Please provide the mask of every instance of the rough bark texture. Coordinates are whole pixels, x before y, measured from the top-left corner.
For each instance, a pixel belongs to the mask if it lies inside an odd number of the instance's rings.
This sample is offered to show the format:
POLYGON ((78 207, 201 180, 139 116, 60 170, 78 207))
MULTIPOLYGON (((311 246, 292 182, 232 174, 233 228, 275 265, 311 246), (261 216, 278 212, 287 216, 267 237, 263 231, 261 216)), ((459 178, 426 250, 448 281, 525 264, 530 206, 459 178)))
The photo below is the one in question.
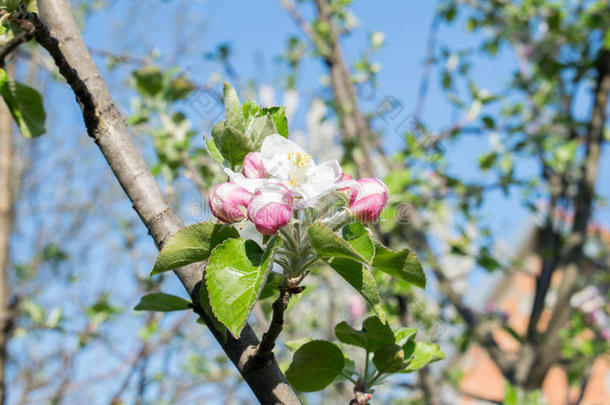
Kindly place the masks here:
POLYGON ((8 273, 10 264, 10 237, 13 221, 13 156, 12 133, 12 117, 4 101, 0 98, 0 404, 6 403, 6 390, 5 371, 7 359, 7 344, 10 336, 13 312, 10 306, 10 289, 8 273))
MULTIPOLYGON (((153 176, 135 147, 123 116, 113 101, 104 82, 83 41, 66 0, 38 0, 38 6, 43 24, 36 20, 36 16, 31 14, 26 17, 36 26, 35 40, 51 54, 61 73, 73 90, 81 107, 87 130, 103 154, 120 184, 158 247, 162 246, 168 237, 183 227, 183 222, 172 210, 153 176)), ((300 400, 285 379, 273 357, 264 364, 252 367, 252 355, 259 340, 247 324, 238 340, 229 336, 225 342, 215 330, 208 317, 198 307, 198 294, 203 268, 199 263, 179 268, 175 272, 194 302, 197 313, 201 316, 261 403, 266 404, 300 404, 300 400)))

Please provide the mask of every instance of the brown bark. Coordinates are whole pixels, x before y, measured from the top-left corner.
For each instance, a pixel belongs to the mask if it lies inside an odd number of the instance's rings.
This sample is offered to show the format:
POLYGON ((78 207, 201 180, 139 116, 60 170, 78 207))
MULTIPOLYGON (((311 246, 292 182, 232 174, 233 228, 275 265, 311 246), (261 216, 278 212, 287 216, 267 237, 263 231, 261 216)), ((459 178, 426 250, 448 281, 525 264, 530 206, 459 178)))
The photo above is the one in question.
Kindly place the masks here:
POLYGON ((586 141, 586 151, 582 169, 582 176, 579 184, 574 203, 575 214, 572 229, 567 239, 565 249, 566 253, 565 266, 561 283, 559 287, 552 315, 547 328, 538 345, 538 349, 532 362, 532 366, 526 378, 523 382, 527 388, 540 388, 549 369, 559 358, 561 340, 559 336, 559 330, 565 326, 572 313, 570 299, 578 288, 579 272, 584 254, 584 246, 586 239, 587 228, 591 215, 604 135, 604 129, 607 116, 608 98, 610 91, 610 51, 603 51, 600 55, 598 63, 598 74, 594 97, 593 109, 586 141))
MULTIPOLYGON (((68 2, 64 0, 38 0, 38 6, 42 22, 33 13, 22 16, 36 26, 35 38, 52 56, 61 74, 72 88, 81 107, 88 132, 99 148, 157 246, 161 247, 168 237, 183 227, 183 223, 170 207, 159 186, 137 150, 121 113, 111 98, 104 81, 89 54, 72 15, 68 2)), ((198 304, 198 288, 202 279, 203 265, 193 264, 175 270, 176 274, 193 300, 197 312, 209 327, 227 355, 235 365, 260 402, 264 404, 300 404, 298 397, 285 379, 273 357, 263 364, 252 368, 253 353, 259 342, 251 328, 247 324, 238 340, 229 336, 225 342, 198 304)))
POLYGON ((5 372, 8 355, 7 347, 12 327, 12 320, 14 312, 10 304, 11 291, 9 281, 10 253, 10 239, 13 223, 13 187, 14 171, 12 133, 12 117, 4 101, 0 99, 0 404, 6 403, 6 389, 5 372))

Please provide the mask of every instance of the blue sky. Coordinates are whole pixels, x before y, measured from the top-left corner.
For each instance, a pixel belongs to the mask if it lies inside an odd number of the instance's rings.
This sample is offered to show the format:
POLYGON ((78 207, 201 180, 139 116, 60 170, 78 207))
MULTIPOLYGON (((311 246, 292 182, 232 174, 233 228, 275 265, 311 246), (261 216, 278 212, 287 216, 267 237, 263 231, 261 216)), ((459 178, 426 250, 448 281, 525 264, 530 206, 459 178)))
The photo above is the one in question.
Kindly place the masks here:
MULTIPOLYGON (((202 1, 191 3, 179 22, 186 27, 198 26, 198 22, 205 21, 196 42, 180 60, 179 66, 201 82, 205 82, 216 66, 201 57, 219 43, 228 41, 233 47, 233 64, 240 77, 246 79, 254 78, 259 84, 281 85, 283 67, 276 62, 276 58, 284 49, 288 36, 300 31, 277 2, 251 2, 235 1, 213 2, 202 1)), ((394 1, 386 1, 382 6, 375 2, 355 1, 353 10, 360 22, 359 28, 343 42, 344 52, 348 61, 354 61, 366 47, 369 33, 379 30, 385 32, 387 40, 385 47, 373 57, 383 66, 379 76, 380 88, 373 102, 363 101, 362 108, 366 111, 373 111, 384 97, 391 96, 402 101, 406 112, 412 111, 415 105, 428 33, 435 6, 434 2, 394 1)), ((155 48, 161 50, 161 63, 173 64, 173 41, 175 37, 174 8, 178 2, 170 1, 165 3, 153 0, 146 3, 159 7, 146 23, 136 24, 134 29, 146 31, 137 35, 137 44, 130 40, 116 40, 111 31, 99 28, 113 25, 112 20, 122 13, 129 13, 129 2, 121 2, 106 12, 99 13, 88 20, 84 38, 90 47, 145 55, 155 48)), ((477 58, 476 74, 481 86, 494 90, 502 88, 509 72, 515 64, 512 55, 503 54, 492 60, 486 57, 477 58)), ((451 123, 455 117, 455 110, 446 101, 438 85, 438 74, 433 70, 427 106, 423 119, 432 128, 441 128, 451 123)), ((452 162, 457 172, 476 175, 476 157, 487 149, 487 143, 478 139, 468 139, 451 148, 452 162)), ((308 60, 303 65, 298 85, 305 95, 318 89, 320 77, 325 70, 318 60, 308 60)), ((463 32, 462 26, 442 27, 439 34, 439 43, 463 47, 477 39, 463 32)), ((495 217, 505 231, 508 227, 520 226, 520 220, 515 222, 515 214, 521 219, 522 214, 503 207, 497 211, 504 213, 504 218, 495 217)), ((385 143, 388 148, 398 147, 401 141, 388 127, 385 143)), ((302 125, 303 117, 297 117, 291 127, 302 125)), ((305 17, 314 11, 303 6, 305 17)), ((377 127, 385 125, 377 121, 377 127)), ((496 204, 503 203, 497 198, 496 204)))
MULTIPOLYGON (((177 65, 197 82, 206 82, 218 66, 202 57, 221 43, 230 43, 233 53, 232 63, 241 81, 254 80, 258 85, 269 84, 279 88, 284 82, 286 68, 276 60, 284 49, 289 36, 302 33, 277 1, 251 2, 234 0, 222 1, 169 1, 148 0, 137 3, 152 7, 143 19, 133 25, 133 35, 117 37, 111 27, 125 23, 117 15, 130 15, 135 3, 119 2, 108 10, 94 14, 88 19, 84 33, 86 42, 90 47, 144 56, 156 48, 160 53, 159 63, 167 68, 177 65)), ((366 112, 372 112, 386 96, 400 100, 407 115, 414 110, 424 62, 430 26, 437 3, 433 1, 388 0, 382 3, 362 0, 354 0, 352 9, 359 22, 358 28, 343 40, 342 45, 348 64, 358 59, 368 43, 369 33, 382 30, 386 36, 386 45, 373 56, 373 61, 381 64, 382 68, 378 76, 379 87, 373 101, 361 100, 361 108, 366 112)), ((479 212, 497 239, 511 250, 518 248, 524 229, 530 222, 529 212, 522 207, 520 193, 513 193, 507 197, 500 191, 491 191, 479 212)), ((494 58, 480 52, 474 56, 472 74, 479 88, 486 88, 492 92, 498 92, 505 88, 516 66, 516 59, 509 49, 503 47, 494 58)), ((487 176, 478 170, 478 156, 490 149, 486 135, 463 136, 459 141, 445 145, 452 171, 465 179, 480 180, 487 176)), ((438 69, 432 69, 426 107, 422 119, 432 131, 447 128, 463 114, 448 102, 441 88, 438 69)), ((468 34, 464 27, 465 17, 459 15, 451 25, 442 24, 438 34, 437 46, 458 49, 481 43, 482 33, 468 34)), ((297 86, 302 95, 301 106, 320 89, 320 78, 327 73, 319 60, 308 59, 302 64, 297 86)), ((384 133, 384 145, 389 150, 400 148, 402 139, 393 132, 399 121, 387 123, 376 119, 374 127, 384 133)), ((610 161, 606 152, 597 189, 607 198, 610 194, 610 161)), ((538 174, 538 166, 532 162, 520 161, 516 172, 527 177, 538 174)), ((590 101, 584 90, 575 109, 583 115, 590 113, 590 101)), ((124 108, 128 109, 129 93, 125 94, 119 85, 110 88, 124 108)), ((596 211, 595 218, 605 224, 610 223, 610 213, 607 208, 596 211)), ((296 114, 290 129, 304 128, 304 116, 296 114)), ((312 19, 314 8, 307 4, 300 7, 305 19, 312 19)), ((475 286, 486 280, 485 273, 475 272, 471 281, 475 286)), ((209 134, 211 122, 198 122, 196 116, 193 123, 209 134)), ((279 92, 276 99, 281 100, 279 92)))
MULTIPOLYGON (((286 69, 277 62, 277 56, 284 50, 288 36, 301 33, 278 1, 218 1, 140 0, 136 2, 115 1, 109 9, 95 12, 86 20, 83 31, 85 42, 92 48, 143 56, 156 49, 160 52, 159 62, 165 69, 175 65, 203 84, 217 68, 215 64, 204 59, 203 54, 214 50, 218 43, 227 42, 233 46, 233 65, 242 80, 254 79, 260 84, 280 85, 286 69)), ((380 2, 354 0, 353 10, 361 25, 342 44, 349 63, 358 58, 368 42, 368 35, 375 30, 386 33, 386 46, 373 57, 381 66, 377 101, 388 95, 399 99, 409 113, 414 109, 426 50, 426 41, 436 1, 390 0, 380 2)), ((34 142, 44 155, 56 150, 58 145, 84 145, 76 159, 87 159, 94 167, 83 174, 75 166, 68 189, 88 192, 92 187, 92 178, 109 189, 108 193, 121 193, 100 154, 85 135, 80 112, 69 89, 62 83, 54 83, 45 92, 45 104, 53 126, 45 137, 34 142)), ((519 194, 507 198, 495 192, 481 210, 496 236, 510 244, 517 244, 527 220, 527 213, 521 208, 519 194)), ((120 290, 125 275, 108 276, 110 271, 115 273, 127 272, 124 255, 109 258, 108 251, 94 247, 84 262, 88 269, 86 286, 108 285, 120 290)), ((504 49, 495 59, 480 55, 475 57, 474 72, 478 85, 496 91, 504 88, 516 64, 512 55, 504 49)), ((489 148, 486 137, 468 137, 448 147, 452 170, 469 178, 482 178, 478 170, 477 157, 489 148)), ((432 70, 430 88, 423 120, 433 129, 440 129, 454 122, 455 110, 445 99, 439 85, 438 70, 432 70)), ((128 111, 132 92, 125 83, 126 75, 133 66, 122 67, 114 71, 108 71, 103 58, 96 58, 113 95, 124 110, 128 111)), ((307 60, 302 67, 298 87, 306 97, 320 90, 320 77, 325 71, 321 61, 307 60)), ((439 44, 461 47, 476 43, 480 38, 465 33, 459 18, 452 26, 443 25, 439 32, 439 44)), ((83 237, 95 238, 100 232, 119 252, 121 239, 117 231, 118 223, 108 223, 95 218, 88 222, 83 237)), ((38 224, 34 217, 40 212, 19 220, 25 230, 15 255, 18 260, 27 259, 38 224)), ((102 220, 114 212, 137 223, 138 219, 125 199, 118 203, 100 206, 102 220)), ((138 243, 151 256, 138 259, 144 273, 149 266, 155 251, 152 241, 140 226, 138 243)), ((40 204, 67 186, 57 184, 55 176, 49 176, 39 191, 40 204)), ((610 191, 610 163, 606 149, 598 188, 607 198, 610 191)), ((389 126, 386 130, 386 146, 391 149, 398 148, 400 140, 389 126)), ((49 160, 45 173, 51 173, 63 161, 61 156, 49 160)), ((604 223, 610 222, 610 212, 605 209, 596 214, 604 223)), ((586 97, 582 97, 578 109, 588 113, 590 108, 586 97)), ((361 108, 368 112, 376 107, 375 102, 362 101, 361 108)), ((302 127, 305 119, 298 116, 291 125, 292 129, 302 127)), ((210 132, 209 123, 193 121, 203 132, 210 132)), ((169 285, 169 292, 182 293, 177 281, 169 285)), ((101 353, 92 353, 88 363, 96 364, 101 353)), ((304 7, 304 15, 309 18, 313 11, 304 7)), ((384 124, 378 120, 375 127, 382 130, 384 124)), ((87 198, 77 193, 70 198, 87 198)), ((60 286, 53 298, 63 293, 60 286)), ((83 361, 83 375, 89 371, 83 361)), ((524 165, 523 170, 532 170, 532 166, 524 165)), ((136 304, 129 301, 126 306, 136 304)))

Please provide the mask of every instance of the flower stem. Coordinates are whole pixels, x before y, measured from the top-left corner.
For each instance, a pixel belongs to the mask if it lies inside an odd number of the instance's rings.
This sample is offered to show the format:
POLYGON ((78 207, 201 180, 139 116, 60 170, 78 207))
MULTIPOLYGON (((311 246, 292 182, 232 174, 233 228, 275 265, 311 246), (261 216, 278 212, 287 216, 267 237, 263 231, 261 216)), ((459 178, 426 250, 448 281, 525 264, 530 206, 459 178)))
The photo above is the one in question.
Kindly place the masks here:
POLYGON ((365 362, 364 373, 364 380, 367 381, 368 379, 369 360, 370 354, 368 350, 366 352, 365 362))
POLYGON ((350 376, 346 373, 342 371, 341 374, 344 377, 350 381, 354 384, 357 385, 358 383, 354 378, 350 376))
POLYGON ((369 388, 373 386, 376 381, 384 374, 380 372, 377 372, 368 384, 367 384, 369 388))

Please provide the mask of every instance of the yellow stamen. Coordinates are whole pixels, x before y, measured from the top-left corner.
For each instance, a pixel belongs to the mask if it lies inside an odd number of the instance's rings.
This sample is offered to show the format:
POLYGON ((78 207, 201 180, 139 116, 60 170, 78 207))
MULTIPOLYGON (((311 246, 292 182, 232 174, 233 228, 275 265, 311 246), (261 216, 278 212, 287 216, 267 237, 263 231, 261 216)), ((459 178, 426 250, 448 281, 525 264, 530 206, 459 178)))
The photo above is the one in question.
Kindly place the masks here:
POLYGON ((311 155, 304 153, 296 152, 292 151, 288 155, 291 165, 290 185, 295 186, 299 185, 304 181, 307 170, 312 164, 312 159, 311 155))

